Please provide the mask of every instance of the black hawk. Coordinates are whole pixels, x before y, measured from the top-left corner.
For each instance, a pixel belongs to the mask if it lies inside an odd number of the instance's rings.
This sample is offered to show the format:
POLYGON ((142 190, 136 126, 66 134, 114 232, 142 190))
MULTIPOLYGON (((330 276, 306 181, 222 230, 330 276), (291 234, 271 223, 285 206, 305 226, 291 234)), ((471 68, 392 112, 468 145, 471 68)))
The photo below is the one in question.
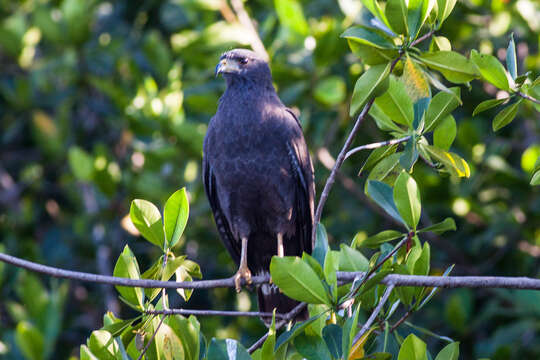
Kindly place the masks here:
MULTIPOLYGON (((268 273, 272 256, 301 256, 303 252, 312 253, 312 234, 315 190, 312 165, 300 123, 292 111, 283 105, 274 88, 268 63, 254 52, 244 49, 234 49, 222 55, 216 69, 216 76, 222 73, 227 85, 226 90, 220 99, 217 112, 210 122, 203 146, 203 181, 220 236, 230 254, 239 267, 235 277, 236 290, 240 291, 242 277, 250 284, 252 274, 257 275, 268 273)), ((264 284, 258 288, 259 311, 271 313, 275 307, 278 313, 284 314, 293 309, 299 303, 282 294, 274 284, 264 284)), ((306 319, 307 314, 306 310, 297 316, 296 320, 306 319)), ((261 318, 267 325, 272 321, 268 318, 261 318)))

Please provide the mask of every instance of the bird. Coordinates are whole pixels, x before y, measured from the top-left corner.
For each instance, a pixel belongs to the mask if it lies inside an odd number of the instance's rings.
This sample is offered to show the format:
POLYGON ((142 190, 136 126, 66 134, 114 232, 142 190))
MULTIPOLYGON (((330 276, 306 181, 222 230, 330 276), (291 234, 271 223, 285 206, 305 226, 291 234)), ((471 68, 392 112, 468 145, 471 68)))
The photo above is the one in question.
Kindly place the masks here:
MULTIPOLYGON (((269 65, 263 57, 248 49, 235 49, 222 54, 215 69, 216 77, 221 74, 226 81, 226 88, 219 100, 217 111, 210 120, 203 144, 203 182, 220 238, 238 267, 234 280, 237 293, 241 291, 241 279, 251 284, 251 276, 268 274, 272 256, 301 256, 304 252, 311 254, 313 246, 311 237, 313 225, 315 189, 313 167, 300 122, 294 112, 283 104, 275 90, 269 65)), ((257 290, 259 311, 269 313, 276 309, 277 314, 286 314, 300 303, 282 294, 274 283, 260 285, 257 290)), ((307 310, 303 309, 293 320, 298 321, 307 319, 307 310)), ((264 315, 261 320, 269 327, 273 318, 264 315)))

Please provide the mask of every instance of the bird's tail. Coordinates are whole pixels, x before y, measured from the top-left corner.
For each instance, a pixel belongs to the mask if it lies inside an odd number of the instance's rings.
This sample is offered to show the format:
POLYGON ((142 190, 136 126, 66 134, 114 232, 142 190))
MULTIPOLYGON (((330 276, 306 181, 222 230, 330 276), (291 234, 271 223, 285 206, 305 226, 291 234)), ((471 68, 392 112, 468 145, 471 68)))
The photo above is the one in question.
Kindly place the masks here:
MULTIPOLYGON (((275 308, 277 314, 286 314, 296 307, 300 302, 292 299, 279 292, 279 288, 274 284, 262 284, 258 289, 258 303, 260 312, 265 312, 272 313, 275 308)), ((293 320, 294 322, 307 320, 310 317, 306 306, 301 312, 297 314, 293 320)), ((267 327, 270 327, 272 322, 272 316, 268 317, 260 317, 267 327)))

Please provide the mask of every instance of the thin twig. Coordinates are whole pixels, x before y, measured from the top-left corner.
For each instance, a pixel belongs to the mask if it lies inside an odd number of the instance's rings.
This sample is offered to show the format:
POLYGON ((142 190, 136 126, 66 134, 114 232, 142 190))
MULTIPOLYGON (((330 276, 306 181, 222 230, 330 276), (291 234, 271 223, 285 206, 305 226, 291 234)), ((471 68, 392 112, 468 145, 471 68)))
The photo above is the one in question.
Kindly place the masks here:
MULTIPOLYGON (((276 324, 275 328, 278 330, 285 325, 291 320, 307 306, 307 304, 303 302, 302 302, 290 311, 289 313, 285 314, 285 318, 276 324)), ((268 337, 268 331, 267 333, 257 340, 248 350, 250 354, 252 353, 260 347, 262 346, 262 345, 268 337)))
POLYGON ((254 51, 264 57, 267 62, 269 60, 269 56, 259 35, 249 15, 245 9, 242 0, 230 0, 231 4, 233 8, 237 15, 239 21, 244 28, 251 33, 250 39, 251 38, 250 44, 254 51))
POLYGON ((394 288, 394 284, 389 284, 384 293, 378 304, 360 330, 356 335, 354 339, 353 344, 355 344, 369 329, 376 318, 380 312, 382 308, 387 301, 391 293, 394 288))
POLYGON ((363 108, 356 121, 338 156, 324 187, 323 191, 320 196, 315 215, 312 236, 312 243, 315 243, 317 226, 320 222, 322 211, 336 178, 338 170, 342 165, 345 159, 346 154, 351 145, 354 138, 360 127, 360 126, 373 104, 374 99, 371 99, 363 108))
MULTIPOLYGON (((144 312, 147 314, 151 314, 158 315, 156 314, 169 315, 184 315, 207 316, 233 316, 256 317, 272 317, 274 313, 266 312, 254 312, 232 311, 201 310, 183 309, 167 309, 165 310, 149 310, 144 312)), ((280 314, 276 313, 276 319, 286 319, 287 314, 280 314)))
POLYGON ((389 145, 393 145, 408 141, 411 137, 410 135, 401 138, 384 141, 373 143, 368 144, 357 147, 354 148, 347 152, 345 156, 345 159, 349 158, 352 155, 363 150, 367 150, 374 149, 382 147, 389 145))
POLYGON ((164 316, 162 317, 161 317, 160 321, 154 332, 146 345, 141 353, 137 359, 137 360, 141 360, 148 349, 150 345, 153 341, 155 337, 165 318, 165 316, 164 316))
MULTIPOLYGON (((47 266, 20 259, 0 252, 0 261, 25 269, 53 277, 97 283, 101 283, 113 285, 146 288, 169 288, 200 289, 235 287, 234 277, 223 279, 179 282, 124 278, 72 271, 47 266)), ((387 285, 391 283, 397 286, 407 286, 453 288, 498 288, 521 289, 540 290, 540 279, 536 279, 525 277, 464 276, 457 276, 451 277, 389 274, 380 282, 387 285)), ((365 272, 337 272, 337 280, 343 283, 353 282, 355 278, 364 276, 365 272)), ((270 275, 263 276, 252 276, 252 285, 269 283, 270 275)))
POLYGON ((410 310, 409 310, 390 328, 390 332, 392 332, 402 324, 413 312, 410 310))
POLYGON ((524 93, 520 91, 518 91, 517 94, 518 95, 523 98, 531 101, 535 103, 540 105, 540 100, 539 100, 524 93))
POLYGON ((418 38, 410 44, 411 47, 416 45, 421 42, 431 37, 435 32, 435 30, 431 30, 422 36, 418 38))

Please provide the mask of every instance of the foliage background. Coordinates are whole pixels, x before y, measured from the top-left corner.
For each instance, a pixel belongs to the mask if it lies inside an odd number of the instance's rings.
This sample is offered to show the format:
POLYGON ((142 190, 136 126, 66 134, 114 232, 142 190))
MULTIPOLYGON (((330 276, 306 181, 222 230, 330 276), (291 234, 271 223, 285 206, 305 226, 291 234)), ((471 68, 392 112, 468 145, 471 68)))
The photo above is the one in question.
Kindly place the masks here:
MULTIPOLYGON (((227 3, 219 0, 121 1, 0 1, 0 251, 53 266, 111 275, 113 263, 127 242, 145 269, 158 254, 152 246, 130 234, 125 218, 132 198, 144 198, 162 205, 170 193, 185 185, 190 194, 191 212, 185 235, 174 250, 200 263, 205 279, 229 277, 236 270, 218 237, 203 190, 200 171, 202 139, 225 83, 212 72, 222 51, 249 45, 249 35, 236 21, 227 3)), ((479 102, 497 96, 496 88, 474 80, 470 90, 463 88, 464 106, 455 112, 459 134, 452 150, 465 158, 472 167, 472 177, 459 182, 439 176, 422 163, 416 166, 415 177, 421 187, 424 223, 454 216, 459 231, 432 241, 432 268, 442 270, 455 262, 454 274, 540 277, 540 189, 528 185, 534 162, 540 153, 540 120, 530 104, 522 106, 518 119, 498 133, 491 132, 492 110, 472 118, 472 111, 479 102)), ((328 153, 336 155, 349 129, 348 102, 356 79, 365 68, 338 36, 361 16, 359 2, 322 0, 298 2, 278 0, 274 2, 252 1, 246 3, 270 55, 275 84, 284 103, 299 110, 315 166, 318 194, 327 176, 328 153)), ((15 328, 22 334, 28 321, 34 324, 47 341, 50 358, 66 358, 76 353, 91 331, 100 327, 105 309, 127 316, 132 311, 118 303, 114 289, 88 283, 69 283, 36 277, 0 263, 0 358, 22 359, 15 328)), ((461 342, 462 358, 520 359, 540 357, 540 292, 460 289, 443 291, 423 310, 410 321, 461 342)), ((540 72, 540 6, 532 0, 461 0, 439 33, 449 38, 454 50, 466 54, 473 48, 498 56, 503 62, 509 33, 515 32, 519 72, 540 72)), ((370 206, 362 195, 365 178, 355 176, 367 153, 349 159, 322 215, 333 247, 352 240, 355 233, 366 236, 394 225, 370 206)), ((199 317, 204 336, 231 337, 249 345, 266 331, 259 319, 199 317)), ((186 308, 246 310, 256 308, 255 294, 222 289, 195 292, 186 308)), ((356 145, 384 140, 373 122, 364 123, 356 145)), ((423 336, 430 346, 442 347, 440 340, 423 336)), ((413 329, 404 326, 398 331, 404 336, 413 329)), ((185 306, 177 295, 171 305, 185 306)))

